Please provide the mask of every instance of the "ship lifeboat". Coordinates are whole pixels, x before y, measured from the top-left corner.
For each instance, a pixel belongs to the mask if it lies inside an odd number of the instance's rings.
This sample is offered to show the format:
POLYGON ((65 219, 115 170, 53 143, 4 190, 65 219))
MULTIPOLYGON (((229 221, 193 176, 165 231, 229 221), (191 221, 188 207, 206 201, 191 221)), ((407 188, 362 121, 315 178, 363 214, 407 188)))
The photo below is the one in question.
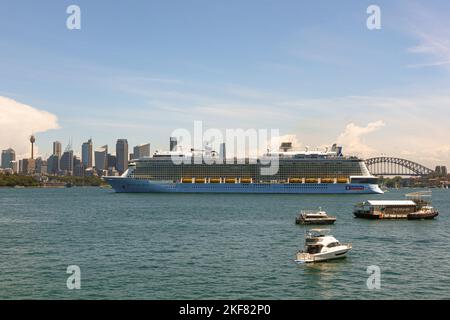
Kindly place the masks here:
POLYGON ((300 178, 290 178, 289 181, 289 183, 302 183, 302 179, 300 178))
POLYGON ((221 179, 219 178, 210 178, 210 183, 220 183, 221 181, 221 179))
POLYGON ((306 181, 304 182, 309 183, 318 183, 318 179, 314 178, 308 178, 304 180, 306 181))
POLYGON ((225 181, 225 183, 235 183, 236 181, 236 179, 234 178, 226 178, 225 181))
POLYGON ((334 183, 334 179, 332 178, 322 178, 321 181, 321 183, 334 183))
POLYGON ((250 178, 241 178, 240 181, 242 183, 251 183, 252 181, 252 179, 250 178))
POLYGON ((348 179, 346 178, 338 178, 337 181, 337 183, 348 183, 348 179))
POLYGON ((192 181, 192 178, 182 178, 181 181, 183 183, 192 183, 193 179, 192 181))
POLYGON ((205 183, 206 179, 204 178, 196 178, 195 181, 195 183, 205 183))

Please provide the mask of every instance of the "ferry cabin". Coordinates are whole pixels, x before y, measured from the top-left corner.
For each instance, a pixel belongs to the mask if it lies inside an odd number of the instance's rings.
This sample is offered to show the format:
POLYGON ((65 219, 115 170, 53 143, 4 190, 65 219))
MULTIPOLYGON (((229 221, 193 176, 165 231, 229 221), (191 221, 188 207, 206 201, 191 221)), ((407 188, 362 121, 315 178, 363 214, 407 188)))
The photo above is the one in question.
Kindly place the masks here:
POLYGON ((354 213, 356 217, 373 218, 379 219, 386 218, 392 218, 396 219, 401 218, 407 218, 409 214, 413 213, 417 211, 417 203, 411 200, 369 200, 357 205, 354 213))

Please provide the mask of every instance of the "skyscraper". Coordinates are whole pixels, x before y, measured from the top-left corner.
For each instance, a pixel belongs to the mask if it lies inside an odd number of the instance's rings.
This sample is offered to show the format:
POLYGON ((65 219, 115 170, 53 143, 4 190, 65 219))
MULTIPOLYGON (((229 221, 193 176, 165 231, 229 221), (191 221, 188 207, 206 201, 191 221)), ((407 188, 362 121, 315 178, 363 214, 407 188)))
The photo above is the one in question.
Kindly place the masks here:
POLYGON ((116 168, 116 156, 114 155, 109 154, 107 155, 108 159, 107 162, 108 166, 108 170, 110 168, 116 168))
POLYGON ((5 168, 4 169, 8 168, 12 168, 12 164, 11 162, 16 160, 15 153, 16 152, 12 149, 10 148, 6 150, 2 150, 1 159, 1 168, 5 168))
POLYGON ((85 168, 89 168, 93 166, 93 144, 91 139, 87 140, 89 141, 83 143, 82 146, 82 160, 81 160, 85 168))
POLYGON ((170 151, 176 151, 177 145, 177 138, 175 137, 170 137, 170 151))
POLYGON ((54 154, 47 159, 47 169, 48 173, 53 174, 58 174, 60 170, 60 159, 58 155, 54 154))
POLYGON ((53 142, 53 155, 58 155, 56 156, 61 157, 62 153, 62 146, 61 142, 57 141, 53 142))
POLYGON ((67 172, 67 174, 71 174, 70 175, 73 173, 74 163, 74 159, 73 150, 66 150, 61 157, 60 162, 60 169, 67 172))
POLYGON ((30 159, 22 159, 22 170, 21 168, 23 174, 34 174, 36 169, 36 160, 34 159, 28 158, 30 159))
POLYGON ((128 143, 126 139, 118 139, 116 145, 116 168, 119 172, 121 175, 128 167, 128 143))
POLYGON ((98 173, 108 169, 108 146, 106 145, 103 146, 95 150, 95 167, 98 173))
POLYGON ((148 143, 149 144, 138 145, 140 146, 135 146, 133 150, 133 159, 137 159, 146 157, 150 157, 150 144, 148 143))

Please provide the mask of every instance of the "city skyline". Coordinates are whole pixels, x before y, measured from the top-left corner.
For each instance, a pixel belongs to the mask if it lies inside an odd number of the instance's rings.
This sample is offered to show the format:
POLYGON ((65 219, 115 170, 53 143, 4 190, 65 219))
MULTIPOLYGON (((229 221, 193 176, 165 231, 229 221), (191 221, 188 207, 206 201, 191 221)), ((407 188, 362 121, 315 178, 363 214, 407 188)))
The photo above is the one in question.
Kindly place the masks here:
POLYGON ((65 146, 71 139, 76 154, 81 156, 81 144, 92 136, 96 147, 108 144, 114 153, 115 139, 126 137, 130 146, 151 142, 153 150, 168 150, 167 139, 176 128, 192 129, 193 120, 202 120, 208 128, 280 128, 280 134, 293 140, 298 147, 330 145, 335 142, 343 145, 345 153, 367 157, 384 154, 410 159, 431 167, 450 164, 449 113, 450 97, 447 89, 450 85, 450 24, 445 13, 450 10, 450 3, 435 0, 433 9, 424 1, 377 1, 382 17, 380 30, 368 30, 366 25, 368 1, 351 1, 344 3, 285 1, 281 3, 248 1, 223 4, 206 2, 169 4, 142 2, 108 5, 110 14, 103 13, 106 2, 78 1, 83 17, 81 30, 68 30, 65 26, 67 3, 54 4, 43 3, 29 11, 29 4, 18 1, 8 5, 8 10, 0 10, 0 65, 3 76, 0 80, 0 149, 14 148, 17 158, 25 158, 29 152, 27 140, 31 134, 37 135, 36 153, 46 158, 52 153, 52 142, 58 140, 65 146), (124 22, 116 25, 110 17, 119 17, 124 22))

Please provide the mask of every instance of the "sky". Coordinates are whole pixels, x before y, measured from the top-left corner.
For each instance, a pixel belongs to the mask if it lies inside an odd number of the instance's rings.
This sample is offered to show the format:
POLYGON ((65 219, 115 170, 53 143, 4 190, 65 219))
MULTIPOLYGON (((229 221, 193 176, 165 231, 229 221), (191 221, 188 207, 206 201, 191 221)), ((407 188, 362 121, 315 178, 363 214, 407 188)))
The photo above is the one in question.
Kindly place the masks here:
POLYGON ((431 167, 450 164, 450 2, 437 0, 425 1, 410 0, 373 1, 356 0, 340 1, 193 0, 187 1, 84 1, 78 0, 10 1, 0 0, 0 149, 13 148, 20 157, 29 157, 29 134, 35 133, 38 154, 45 157, 52 153, 52 142, 59 139, 65 147, 70 140, 76 153, 80 155, 82 143, 92 137, 95 148, 107 144, 113 152, 117 138, 127 138, 130 146, 150 142, 152 150, 168 150, 170 133, 179 128, 193 129, 194 120, 202 121, 205 128, 279 129, 282 136, 293 141, 297 148, 309 146, 323 147, 338 142, 344 146, 344 153, 366 157, 388 155, 409 159, 431 167), (68 30, 66 8, 73 3, 81 8, 81 30, 68 30), (381 29, 369 30, 366 25, 367 7, 372 4, 379 5, 381 12, 381 29))

